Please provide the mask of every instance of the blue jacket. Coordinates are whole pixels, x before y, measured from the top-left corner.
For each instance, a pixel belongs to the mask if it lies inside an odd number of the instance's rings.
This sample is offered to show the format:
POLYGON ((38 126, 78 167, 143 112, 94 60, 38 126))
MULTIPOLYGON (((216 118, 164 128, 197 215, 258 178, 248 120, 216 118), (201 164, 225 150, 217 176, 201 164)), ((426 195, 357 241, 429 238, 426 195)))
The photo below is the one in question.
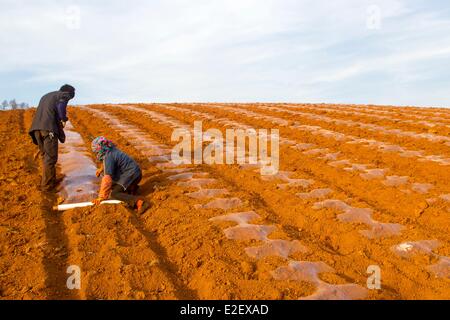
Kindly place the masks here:
POLYGON ((120 150, 115 147, 106 153, 103 160, 104 164, 104 175, 110 175, 115 183, 119 184, 126 190, 130 185, 133 182, 138 178, 142 176, 142 173, 140 168, 136 161, 120 150))

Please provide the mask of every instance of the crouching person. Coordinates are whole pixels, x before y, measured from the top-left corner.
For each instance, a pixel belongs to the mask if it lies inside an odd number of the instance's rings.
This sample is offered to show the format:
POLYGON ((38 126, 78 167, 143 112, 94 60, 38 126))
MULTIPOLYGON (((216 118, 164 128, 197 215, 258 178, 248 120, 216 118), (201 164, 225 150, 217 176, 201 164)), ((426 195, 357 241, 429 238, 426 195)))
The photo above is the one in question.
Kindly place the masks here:
POLYGON ((138 164, 129 156, 120 150, 109 140, 104 137, 97 137, 92 142, 92 150, 96 155, 97 160, 103 163, 96 173, 97 177, 103 174, 98 198, 93 201, 97 206, 102 200, 112 199, 119 200, 125 203, 129 208, 134 209, 141 215, 150 207, 149 203, 136 195, 138 189, 138 185, 142 178, 142 172, 138 164))

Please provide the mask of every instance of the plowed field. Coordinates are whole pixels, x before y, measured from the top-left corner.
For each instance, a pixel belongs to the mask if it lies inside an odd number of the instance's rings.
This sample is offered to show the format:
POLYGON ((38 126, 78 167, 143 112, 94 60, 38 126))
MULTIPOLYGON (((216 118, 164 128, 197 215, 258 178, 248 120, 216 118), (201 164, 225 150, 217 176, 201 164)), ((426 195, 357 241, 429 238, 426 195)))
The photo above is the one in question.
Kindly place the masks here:
POLYGON ((89 105, 70 108, 66 144, 60 144, 60 174, 63 180, 57 194, 44 194, 39 191, 40 161, 33 158, 36 149, 27 133, 34 110, 0 112, 0 200, 0 298, 5 299, 450 299, 450 110, 442 109, 359 106, 274 104, 131 104, 127 105, 89 105), (175 165, 171 160, 171 150, 178 142, 171 139, 173 131, 180 128, 190 132, 200 119, 204 129, 218 129, 225 135, 226 129, 280 129, 280 171, 274 176, 263 176, 257 167, 249 165, 175 165), (94 197, 99 182, 95 176, 96 163, 90 149, 90 140, 102 134, 139 162, 143 171, 140 193, 153 205, 142 217, 120 205, 106 205, 58 212, 51 209, 58 202, 68 203, 94 197), (67 289, 67 267, 74 265, 81 269, 81 289, 67 289), (381 288, 370 287, 373 268, 377 269, 381 288))

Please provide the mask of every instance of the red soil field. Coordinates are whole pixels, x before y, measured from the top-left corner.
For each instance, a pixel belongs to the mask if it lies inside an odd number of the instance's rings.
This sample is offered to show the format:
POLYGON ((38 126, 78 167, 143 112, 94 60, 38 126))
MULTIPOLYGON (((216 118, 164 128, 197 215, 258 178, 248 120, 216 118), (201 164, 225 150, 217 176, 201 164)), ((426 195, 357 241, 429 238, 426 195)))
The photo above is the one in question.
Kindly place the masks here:
POLYGON ((126 105, 88 105, 69 108, 68 144, 60 146, 60 176, 64 178, 60 189, 54 196, 39 192, 40 161, 34 158, 37 148, 32 143, 27 132, 32 120, 34 109, 0 112, 0 151, 3 159, 0 170, 0 299, 416 299, 450 299, 450 109, 291 104, 130 104, 126 105), (175 128, 192 129, 197 120, 202 120, 204 130, 214 128, 224 132, 230 128, 280 129, 280 172, 274 176, 261 176, 258 168, 240 165, 172 165, 169 152, 177 142, 170 139, 175 128), (92 200, 98 181, 92 174, 98 164, 90 152, 90 141, 99 134, 108 137, 122 150, 138 161, 143 171, 140 193, 153 205, 142 217, 120 205, 79 208, 60 212, 51 209, 58 202, 75 202, 86 196, 92 200), (81 290, 68 290, 67 285, 67 266, 78 265, 81 271, 81 290), (381 289, 367 287, 370 266, 378 267, 381 272, 381 289))

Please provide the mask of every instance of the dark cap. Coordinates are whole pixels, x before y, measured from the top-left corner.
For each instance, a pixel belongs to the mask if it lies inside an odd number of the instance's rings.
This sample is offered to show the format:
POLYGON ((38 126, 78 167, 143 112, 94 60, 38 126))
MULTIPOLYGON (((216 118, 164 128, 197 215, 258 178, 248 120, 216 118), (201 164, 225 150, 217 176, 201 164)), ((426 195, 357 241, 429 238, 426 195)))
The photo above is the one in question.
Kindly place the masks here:
POLYGON ((73 86, 66 84, 64 85, 60 88, 60 91, 69 93, 71 98, 73 98, 75 95, 75 88, 73 86))

